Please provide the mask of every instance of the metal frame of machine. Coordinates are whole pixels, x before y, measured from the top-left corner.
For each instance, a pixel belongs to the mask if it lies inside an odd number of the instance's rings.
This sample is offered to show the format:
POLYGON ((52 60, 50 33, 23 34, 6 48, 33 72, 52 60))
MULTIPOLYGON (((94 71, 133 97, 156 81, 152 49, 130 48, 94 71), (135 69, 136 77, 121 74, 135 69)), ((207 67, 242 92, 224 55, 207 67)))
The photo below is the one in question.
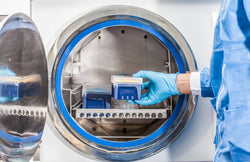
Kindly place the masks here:
POLYGON ((134 7, 124 6, 108 6, 93 11, 77 19, 65 29, 57 39, 49 53, 48 59, 50 78, 49 114, 52 122, 60 136, 61 139, 84 155, 88 154, 88 157, 107 160, 136 160, 150 156, 156 153, 174 141, 182 131, 190 118, 194 109, 196 100, 194 96, 183 95, 179 97, 178 103, 173 113, 167 121, 155 132, 141 139, 127 142, 115 142, 102 139, 93 136, 81 128, 69 114, 65 107, 61 94, 61 80, 62 70, 66 60, 70 52, 79 41, 87 35, 100 29, 118 25, 128 26, 144 30, 157 37, 172 53, 177 63, 180 72, 192 71, 196 71, 197 69, 192 53, 187 43, 179 32, 170 23, 160 16, 146 10, 134 7))

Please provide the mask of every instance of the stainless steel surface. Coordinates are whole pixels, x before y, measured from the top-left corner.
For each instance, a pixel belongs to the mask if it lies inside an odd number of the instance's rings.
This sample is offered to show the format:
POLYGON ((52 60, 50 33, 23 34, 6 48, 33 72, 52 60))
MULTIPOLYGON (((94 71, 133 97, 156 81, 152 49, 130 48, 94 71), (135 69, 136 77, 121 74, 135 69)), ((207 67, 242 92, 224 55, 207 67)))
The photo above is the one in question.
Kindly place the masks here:
MULTIPOLYGON (((63 115, 57 101, 57 97, 55 93, 55 76, 58 64, 65 48, 78 33, 91 26, 100 22, 117 19, 127 19, 141 22, 154 28, 168 38, 178 51, 184 65, 185 71, 196 71, 196 65, 190 49, 182 36, 169 22, 157 15, 148 11, 138 8, 126 6, 108 6, 93 11, 75 20, 61 33, 50 50, 48 58, 50 76, 50 88, 49 115, 57 133, 61 139, 82 154, 92 158, 107 160, 116 160, 120 161, 135 160, 147 157, 156 153, 174 141, 182 131, 192 114, 195 104, 195 99, 191 96, 185 96, 180 112, 170 127, 156 138, 142 145, 123 148, 111 147, 96 143, 81 136, 77 131, 72 128, 63 115)), ((151 70, 169 73, 173 73, 178 72, 178 68, 172 55, 165 45, 149 33, 139 29, 126 26, 113 26, 115 27, 104 28, 85 37, 78 43, 69 56, 64 66, 62 78, 62 90, 64 103, 73 119, 75 118, 74 109, 79 109, 81 99, 80 92, 72 94, 71 92, 75 90, 77 86, 82 85, 87 82, 96 82, 101 83, 110 81, 111 74, 131 74, 141 70, 151 70), (79 98, 73 102, 72 98, 79 98), (78 105, 73 108, 72 105, 78 105)), ((86 119, 76 120, 83 130, 97 137, 106 139, 110 141, 130 141, 148 136, 162 126, 168 119, 86 119)), ((178 96, 174 96, 157 105, 148 106, 130 105, 126 101, 115 103, 113 108, 126 109, 130 111, 142 109, 167 109, 169 105, 174 109, 178 100, 178 96)), ((172 109, 168 116, 170 116, 173 110, 172 109)))
MULTIPOLYGON (((10 16, 2 22, 0 33, 0 55, 1 69, 9 69, 16 74, 15 81, 17 86, 21 84, 26 86, 25 90, 29 89, 25 95, 20 96, 22 90, 18 90, 17 92, 19 96, 18 100, 4 103, 0 103, 0 156, 4 161, 21 160, 26 161, 30 160, 39 145, 44 127, 46 117, 48 92, 48 87, 47 66, 43 44, 39 33, 35 25, 29 17, 20 13, 18 13, 10 16)), ((11 75, 9 79, 13 81, 13 77, 11 75)), ((0 76, 6 79, 7 76, 0 76)))

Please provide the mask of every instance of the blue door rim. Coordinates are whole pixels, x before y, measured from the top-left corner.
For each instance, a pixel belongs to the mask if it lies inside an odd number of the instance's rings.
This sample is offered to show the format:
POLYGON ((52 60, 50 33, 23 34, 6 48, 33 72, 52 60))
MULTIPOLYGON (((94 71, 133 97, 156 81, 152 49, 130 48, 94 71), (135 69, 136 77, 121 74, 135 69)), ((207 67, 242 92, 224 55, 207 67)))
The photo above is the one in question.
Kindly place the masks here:
POLYGON ((79 41, 89 34, 95 31, 105 28, 117 26, 127 26, 137 28, 148 32, 154 36, 158 39, 170 50, 174 57, 179 69, 180 73, 185 73, 184 65, 181 58, 174 45, 161 33, 157 30, 141 22, 136 21, 132 20, 122 19, 115 20, 111 20, 98 23, 87 28, 73 38, 71 42, 69 42, 60 59, 56 70, 55 85, 56 92, 56 96, 60 110, 62 114, 71 127, 78 133, 85 138, 97 144, 109 147, 118 148, 123 148, 134 147, 145 144, 155 139, 164 133, 172 124, 179 113, 183 103, 185 96, 180 94, 178 102, 171 116, 161 127, 151 134, 143 138, 137 140, 125 142, 118 142, 110 141, 98 138, 94 136, 82 129, 70 115, 68 112, 63 100, 61 88, 61 81, 62 71, 65 63, 68 57, 72 50, 77 44, 79 41))

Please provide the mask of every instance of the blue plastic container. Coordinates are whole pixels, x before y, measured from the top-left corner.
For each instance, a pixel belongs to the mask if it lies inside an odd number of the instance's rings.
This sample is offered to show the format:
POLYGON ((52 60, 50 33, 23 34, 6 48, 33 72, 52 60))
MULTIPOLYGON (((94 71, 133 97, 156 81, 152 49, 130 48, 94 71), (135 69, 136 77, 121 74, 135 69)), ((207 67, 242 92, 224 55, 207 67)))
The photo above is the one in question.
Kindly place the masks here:
POLYGON ((0 81, 0 96, 3 97, 11 97, 9 98, 15 97, 19 97, 19 84, 13 83, 14 82, 9 82, 1 83, 0 81))
POLYGON ((83 91, 82 104, 82 108, 91 109, 101 109, 101 108, 105 109, 109 109, 111 106, 111 94, 110 90, 98 88, 95 88, 91 89, 86 89, 83 91))
POLYGON ((7 77, 1 77, 0 82, 0 96, 3 97, 8 97, 12 98, 13 97, 17 97, 22 98, 26 96, 34 96, 39 95, 40 91, 40 84, 39 80, 36 76, 20 77, 13 77, 9 76, 7 77))
POLYGON ((116 83, 114 84, 113 84, 112 88, 112 92, 114 100, 140 100, 141 98, 141 84, 127 83, 116 83))

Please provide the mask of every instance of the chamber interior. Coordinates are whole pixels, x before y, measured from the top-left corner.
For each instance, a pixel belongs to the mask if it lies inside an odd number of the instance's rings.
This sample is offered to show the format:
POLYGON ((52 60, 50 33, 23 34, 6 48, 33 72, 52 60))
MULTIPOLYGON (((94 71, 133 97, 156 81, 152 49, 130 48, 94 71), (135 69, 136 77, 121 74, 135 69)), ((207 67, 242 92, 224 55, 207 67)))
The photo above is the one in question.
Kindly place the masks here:
MULTIPOLYGON (((129 103, 125 100, 111 100, 111 109, 88 109, 82 108, 82 102, 83 86, 87 84, 99 84, 111 85, 111 75, 122 74, 132 75, 140 70, 147 70, 168 73, 175 73, 179 71, 174 58, 168 48, 157 38, 144 30, 126 26, 114 26, 93 32, 82 39, 74 48, 69 55, 63 68, 62 81, 62 91, 64 102, 70 115, 74 118, 83 129, 88 132, 97 137, 113 141, 129 141, 138 139, 149 135, 158 129, 162 124, 168 120, 174 109, 178 100, 178 96, 173 96, 158 104, 147 106, 143 106, 129 103), (86 116, 87 112, 91 115, 86 116), (100 118, 97 116, 104 115, 100 118)), ((143 90, 143 93, 147 90, 143 90)))

